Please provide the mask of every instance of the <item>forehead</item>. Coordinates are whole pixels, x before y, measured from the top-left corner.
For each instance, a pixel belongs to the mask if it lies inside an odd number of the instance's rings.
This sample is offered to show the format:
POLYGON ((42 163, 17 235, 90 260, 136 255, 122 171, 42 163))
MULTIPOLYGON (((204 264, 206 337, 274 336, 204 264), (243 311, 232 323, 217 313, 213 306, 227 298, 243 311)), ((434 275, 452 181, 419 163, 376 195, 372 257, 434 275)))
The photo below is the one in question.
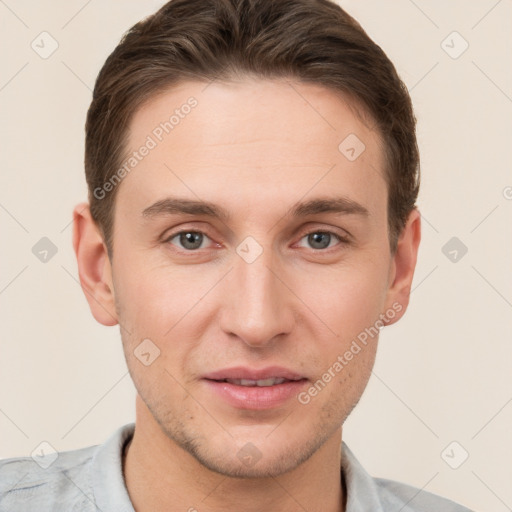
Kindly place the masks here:
POLYGON ((241 207, 247 199, 257 197, 262 201, 280 201, 286 194, 293 203, 310 192, 324 195, 335 190, 364 202, 376 202, 387 195, 380 136, 358 115, 354 104, 337 93, 319 85, 280 80, 260 80, 249 79, 236 82, 184 83, 158 94, 140 108, 133 117, 130 125, 126 163, 132 154, 119 195, 130 197, 142 206, 167 194, 202 197, 215 193, 220 200, 233 201, 238 198, 241 207))

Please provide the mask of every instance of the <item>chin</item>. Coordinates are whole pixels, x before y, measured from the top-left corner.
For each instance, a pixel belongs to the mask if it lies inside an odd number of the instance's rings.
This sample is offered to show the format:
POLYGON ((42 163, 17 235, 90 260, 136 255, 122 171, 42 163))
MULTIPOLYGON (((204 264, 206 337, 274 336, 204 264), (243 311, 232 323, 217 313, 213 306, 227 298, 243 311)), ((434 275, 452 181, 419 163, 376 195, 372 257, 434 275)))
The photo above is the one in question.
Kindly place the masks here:
POLYGON ((232 437, 228 434, 217 436, 206 435, 194 436, 184 430, 180 432, 173 429, 166 432, 168 437, 191 455, 204 467, 225 477, 245 479, 250 478, 264 478, 277 477, 294 470, 309 459, 325 442, 329 436, 322 436, 311 439, 305 439, 295 438, 291 444, 282 436, 277 436, 273 439, 269 438, 268 430, 260 435, 251 435, 232 437))

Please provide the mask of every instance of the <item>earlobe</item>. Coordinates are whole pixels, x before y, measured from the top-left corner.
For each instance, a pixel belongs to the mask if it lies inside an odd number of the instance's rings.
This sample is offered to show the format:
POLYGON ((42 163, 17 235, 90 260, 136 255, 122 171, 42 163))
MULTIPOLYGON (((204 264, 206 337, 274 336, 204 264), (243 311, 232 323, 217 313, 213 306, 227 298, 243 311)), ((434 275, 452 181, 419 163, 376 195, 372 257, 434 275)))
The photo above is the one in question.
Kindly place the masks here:
POLYGON ((388 291, 387 304, 388 309, 391 308, 400 312, 385 323, 388 325, 394 323, 403 316, 409 303, 411 287, 417 260, 418 249, 421 237, 421 217, 419 211, 415 208, 410 214, 399 238, 396 251, 392 259, 390 277, 391 278, 388 291))
POLYGON ((102 235, 91 215, 89 205, 85 203, 80 203, 73 210, 73 245, 77 260, 80 282, 94 318, 100 323, 106 326, 112 326, 118 323, 117 314, 115 308, 115 300, 110 263, 102 235))

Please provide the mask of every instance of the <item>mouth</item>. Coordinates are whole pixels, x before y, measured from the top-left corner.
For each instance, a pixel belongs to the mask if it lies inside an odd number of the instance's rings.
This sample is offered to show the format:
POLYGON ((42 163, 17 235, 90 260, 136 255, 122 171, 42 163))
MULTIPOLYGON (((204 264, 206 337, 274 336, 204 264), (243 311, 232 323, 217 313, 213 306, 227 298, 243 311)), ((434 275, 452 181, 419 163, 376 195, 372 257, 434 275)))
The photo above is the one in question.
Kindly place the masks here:
POLYGON ((214 372, 204 376, 203 380, 216 398, 220 398, 225 403, 238 409, 262 410, 286 406, 287 402, 301 391, 308 381, 306 377, 284 368, 276 367, 262 369, 258 370, 238 367, 214 372))

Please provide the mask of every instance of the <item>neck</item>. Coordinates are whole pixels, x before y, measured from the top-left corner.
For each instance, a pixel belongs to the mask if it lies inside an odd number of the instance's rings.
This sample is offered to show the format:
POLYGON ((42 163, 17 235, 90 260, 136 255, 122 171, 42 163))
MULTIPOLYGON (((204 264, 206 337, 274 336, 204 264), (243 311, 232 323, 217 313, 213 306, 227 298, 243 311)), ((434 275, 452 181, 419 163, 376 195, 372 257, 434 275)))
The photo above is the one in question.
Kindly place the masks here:
POLYGON ((253 478, 234 478, 216 473, 203 466, 190 454, 165 435, 139 397, 137 397, 137 418, 134 436, 126 450, 123 469, 127 488, 135 510, 139 512, 182 511, 201 512, 206 509, 210 512, 233 512, 241 510, 248 512, 295 512, 299 510, 330 512, 344 512, 346 498, 340 477, 341 451, 341 430, 337 430, 312 457, 290 472, 275 477, 253 478))

